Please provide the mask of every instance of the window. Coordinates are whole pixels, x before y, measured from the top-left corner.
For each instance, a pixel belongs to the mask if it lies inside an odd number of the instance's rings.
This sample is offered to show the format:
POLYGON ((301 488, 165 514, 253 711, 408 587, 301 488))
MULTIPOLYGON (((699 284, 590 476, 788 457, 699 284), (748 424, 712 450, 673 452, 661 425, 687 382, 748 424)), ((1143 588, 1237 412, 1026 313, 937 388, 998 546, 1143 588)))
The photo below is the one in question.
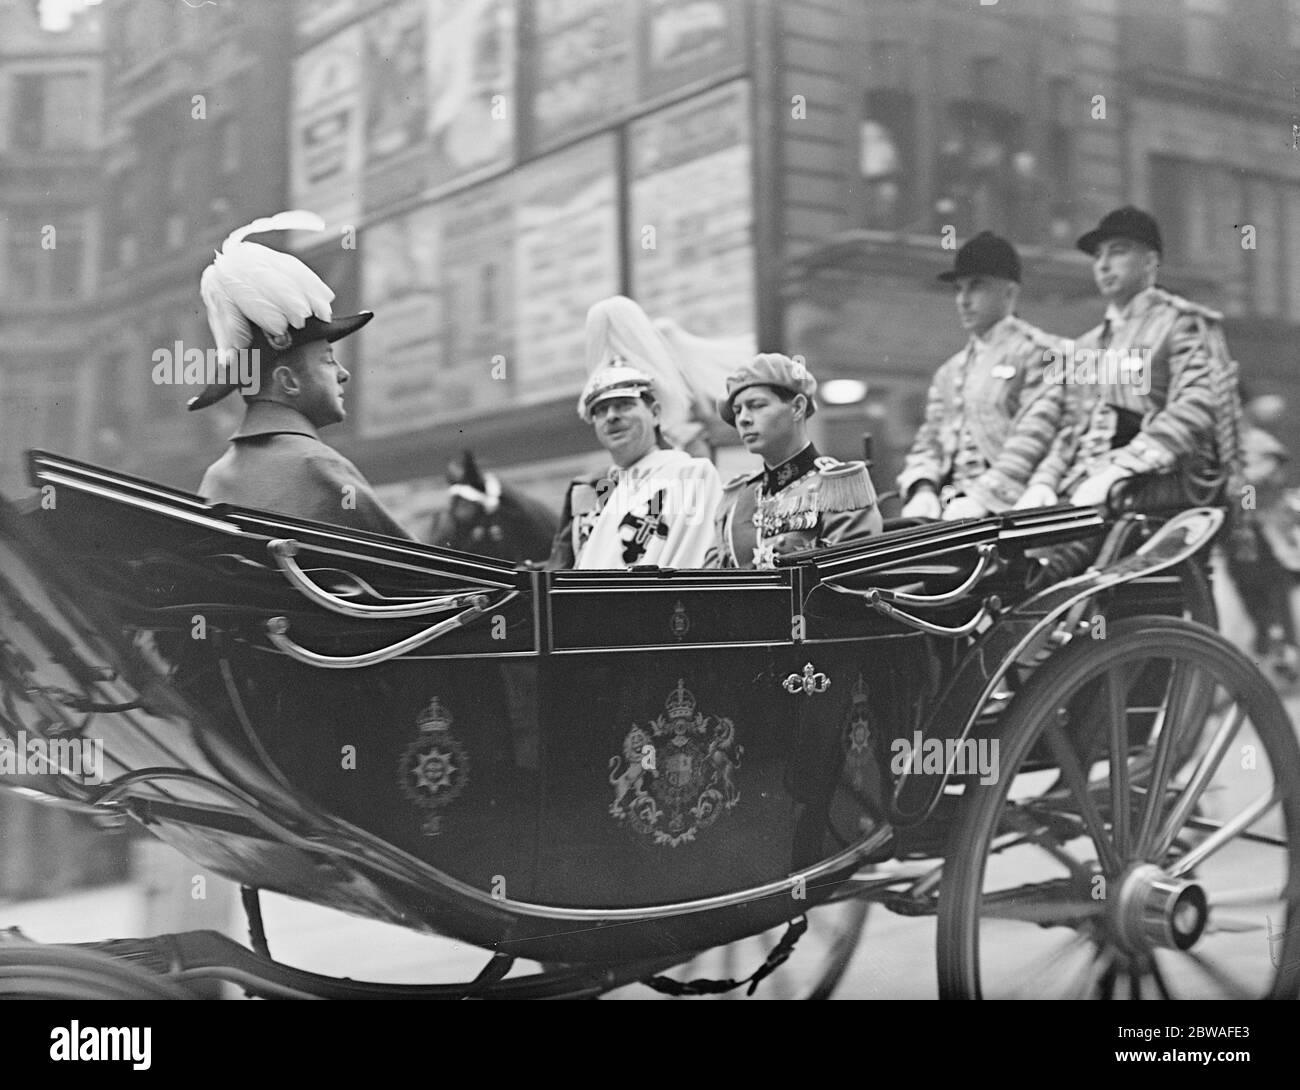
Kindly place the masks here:
POLYGON ((867 93, 859 141, 859 170, 864 196, 861 220, 865 227, 877 229, 903 229, 911 218, 913 123, 914 109, 910 94, 893 90, 878 90, 867 93))
POLYGON ((12 142, 15 147, 26 149, 39 149, 44 143, 44 121, 45 77, 41 75, 19 75, 14 77, 14 104, 12 142))
POLYGON ((64 302, 78 300, 83 296, 82 282, 85 251, 81 214, 74 211, 51 210, 42 214, 22 213, 13 215, 9 218, 6 242, 7 258, 6 293, 13 298, 34 302, 64 302))
POLYGON ((1186 0, 1143 0, 1140 4, 1127 5, 1120 15, 1120 41, 1130 63, 1146 68, 1183 72, 1188 69, 1188 28, 1198 22, 1188 15, 1186 0))
POLYGON ((1042 195, 1037 160, 1021 140, 1022 123, 1018 116, 981 102, 960 102, 950 108, 936 163, 935 216, 937 231, 947 224, 956 224, 960 235, 972 235, 984 229, 1016 238, 1032 237, 1036 230, 1036 209, 1042 195))

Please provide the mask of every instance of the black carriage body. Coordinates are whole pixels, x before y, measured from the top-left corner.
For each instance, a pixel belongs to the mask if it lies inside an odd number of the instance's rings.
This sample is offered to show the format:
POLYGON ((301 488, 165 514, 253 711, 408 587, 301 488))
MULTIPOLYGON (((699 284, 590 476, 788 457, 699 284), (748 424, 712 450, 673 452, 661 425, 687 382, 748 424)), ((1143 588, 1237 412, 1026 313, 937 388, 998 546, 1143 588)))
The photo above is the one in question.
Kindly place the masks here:
POLYGON ((47 454, 33 456, 33 477, 48 501, 28 516, 5 515, 0 612, 9 713, 16 725, 102 740, 106 788, 61 778, 60 792, 88 803, 119 805, 189 856, 236 881, 521 956, 576 962, 624 961, 700 949, 772 927, 825 897, 865 859, 889 854, 889 825, 920 821, 947 777, 921 775, 903 746, 937 730, 935 710, 977 703, 993 674, 969 667, 983 637, 969 624, 991 594, 1025 597, 1016 561, 983 574, 980 600, 960 592, 998 545, 1018 559, 1017 544, 1096 532, 1098 520, 1079 514, 980 520, 943 531, 908 531, 803 558, 775 572, 701 571, 549 572, 225 506, 47 454), (864 602, 865 585, 953 598, 928 611, 930 635, 864 602), (391 616, 439 598, 457 600, 434 615, 391 616), (381 648, 411 645, 385 660, 381 648))

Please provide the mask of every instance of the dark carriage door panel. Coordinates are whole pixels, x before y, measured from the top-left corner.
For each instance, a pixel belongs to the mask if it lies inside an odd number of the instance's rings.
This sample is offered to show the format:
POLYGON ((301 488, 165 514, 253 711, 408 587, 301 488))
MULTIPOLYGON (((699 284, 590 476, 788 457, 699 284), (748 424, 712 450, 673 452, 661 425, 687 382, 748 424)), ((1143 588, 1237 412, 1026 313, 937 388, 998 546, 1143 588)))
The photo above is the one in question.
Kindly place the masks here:
POLYGON ((798 706, 780 686, 786 656, 770 648, 710 648, 657 652, 596 653, 550 659, 543 708, 543 790, 536 873, 538 900, 546 904, 591 907, 642 907, 686 901, 762 885, 790 873, 796 808, 784 783, 798 726, 798 706))

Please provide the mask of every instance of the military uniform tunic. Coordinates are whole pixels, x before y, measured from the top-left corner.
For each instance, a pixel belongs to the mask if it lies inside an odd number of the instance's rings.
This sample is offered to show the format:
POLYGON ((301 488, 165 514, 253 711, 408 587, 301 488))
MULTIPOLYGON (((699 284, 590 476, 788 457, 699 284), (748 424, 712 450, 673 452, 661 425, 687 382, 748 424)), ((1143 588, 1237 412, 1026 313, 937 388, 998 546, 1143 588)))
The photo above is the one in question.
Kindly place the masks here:
POLYGON ((774 568, 776 556, 881 532, 882 520, 865 466, 861 463, 847 463, 821 456, 812 444, 786 462, 752 476, 741 475, 726 486, 715 520, 715 541, 707 567, 774 568))
POLYGON ((946 361, 937 372, 929 389, 924 421, 915 438, 898 479, 899 492, 905 499, 914 485, 927 480, 937 491, 969 495, 993 512, 1010 509, 1020 497, 1033 472, 1050 447, 1059 427, 1064 398, 1061 386, 1044 382, 1044 368, 1061 341, 1012 315, 1003 318, 981 336, 972 336, 965 347, 946 361))
POLYGON ((1080 338, 1073 347, 1077 374, 1086 361, 1081 351, 1098 352, 1096 381, 1073 382, 1067 388, 1063 427, 1030 482, 1049 485, 1063 500, 1086 478, 1115 464, 1133 474, 1158 473, 1223 464, 1236 459, 1235 432, 1239 407, 1234 367, 1226 357, 1220 314, 1155 286, 1138 293, 1122 310, 1110 305, 1104 322, 1080 338), (1104 355, 1109 349, 1111 359, 1139 360, 1144 371, 1140 377, 1130 370, 1130 381, 1114 382, 1104 355), (1235 447, 1220 458, 1220 448, 1230 443, 1235 447))
POLYGON ((410 537, 384 508, 363 476, 347 458, 320 440, 315 427, 293 408, 276 402, 254 401, 247 406, 245 418, 225 453, 206 471, 198 492, 206 501, 226 503, 403 538, 410 537))
POLYGON ((656 448, 628 468, 611 467, 600 478, 580 478, 571 483, 548 568, 611 569, 648 565, 676 568, 702 568, 712 540, 712 516, 721 497, 721 481, 712 463, 679 450, 656 448))

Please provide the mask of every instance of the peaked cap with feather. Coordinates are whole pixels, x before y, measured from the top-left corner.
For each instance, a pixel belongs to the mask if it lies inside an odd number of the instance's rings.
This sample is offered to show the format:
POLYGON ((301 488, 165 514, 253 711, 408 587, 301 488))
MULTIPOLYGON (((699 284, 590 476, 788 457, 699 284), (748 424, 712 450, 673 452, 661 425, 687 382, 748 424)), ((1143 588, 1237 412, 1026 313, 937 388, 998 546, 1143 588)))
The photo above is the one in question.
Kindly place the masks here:
MULTIPOLYGON (((334 342, 358 330, 374 316, 369 311, 338 318, 332 316, 333 291, 301 259, 246 240, 247 235, 276 230, 324 231, 326 223, 314 213, 298 210, 260 218, 230 233, 200 279, 200 290, 218 352, 231 377, 239 375, 233 357, 239 350, 256 349, 265 361, 293 347, 321 340, 334 342)), ((209 385, 187 404, 190 410, 206 408, 239 387, 237 381, 209 385)))

